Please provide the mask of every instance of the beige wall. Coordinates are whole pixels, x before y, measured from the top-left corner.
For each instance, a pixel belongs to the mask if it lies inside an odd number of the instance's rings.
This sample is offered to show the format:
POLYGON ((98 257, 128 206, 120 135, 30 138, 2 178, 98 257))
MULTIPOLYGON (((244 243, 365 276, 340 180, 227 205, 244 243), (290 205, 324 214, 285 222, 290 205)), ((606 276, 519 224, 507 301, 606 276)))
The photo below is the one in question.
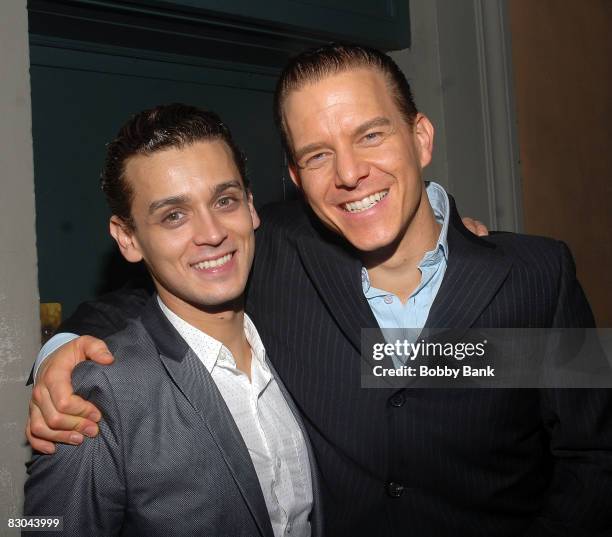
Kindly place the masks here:
POLYGON ((550 236, 566 241, 573 251, 579 276, 600 326, 612 327, 612 5, 609 0, 510 0, 510 17, 518 115, 519 141, 523 181, 525 232, 550 236))
POLYGON ((24 386, 29 368, 39 346, 37 267, 35 241, 34 181, 33 176, 30 94, 26 0, 5 0, 0 7, 0 119, 0 246, 0 413, 0 535, 17 533, 7 529, 7 518, 21 514, 22 491, 25 474, 24 464, 29 453, 24 444, 23 430, 29 392, 24 386))

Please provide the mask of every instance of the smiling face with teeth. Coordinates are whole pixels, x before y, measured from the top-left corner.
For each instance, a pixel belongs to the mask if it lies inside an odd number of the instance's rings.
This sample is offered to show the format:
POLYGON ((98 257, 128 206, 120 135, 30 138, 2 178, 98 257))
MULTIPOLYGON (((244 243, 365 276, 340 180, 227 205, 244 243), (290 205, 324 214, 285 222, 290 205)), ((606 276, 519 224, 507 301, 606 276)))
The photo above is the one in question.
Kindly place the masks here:
POLYGON ((144 261, 152 276, 159 294, 166 305, 185 320, 193 319, 197 312, 210 311, 214 313, 242 308, 242 298, 254 256, 254 229, 260 224, 249 193, 247 194, 230 150, 225 142, 218 140, 209 140, 161 150, 148 155, 139 155, 129 158, 125 167, 125 176, 133 192, 131 211, 135 229, 131 230, 116 216, 111 217, 111 233, 117 241, 124 256, 131 262, 144 261))
POLYGON ((361 67, 345 70, 306 84, 288 94, 283 104, 283 115, 288 141, 293 150, 295 165, 290 166, 290 174, 312 208, 325 225, 345 238, 366 256, 387 251, 393 256, 403 256, 405 250, 419 248, 419 242, 431 241, 431 234, 437 231, 422 179, 422 168, 430 162, 433 140, 433 127, 425 116, 417 114, 412 125, 408 123, 400 111, 383 74, 373 68, 361 67))

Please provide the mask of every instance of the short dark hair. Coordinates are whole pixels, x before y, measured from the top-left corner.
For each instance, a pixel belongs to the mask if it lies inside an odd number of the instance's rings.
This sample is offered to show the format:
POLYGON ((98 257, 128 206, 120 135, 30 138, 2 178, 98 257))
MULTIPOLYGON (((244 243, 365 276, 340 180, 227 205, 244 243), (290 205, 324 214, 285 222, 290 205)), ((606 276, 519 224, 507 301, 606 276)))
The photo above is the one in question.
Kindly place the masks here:
POLYGON ((134 115, 121 127, 116 136, 107 146, 106 158, 100 178, 101 186, 113 214, 121 218, 129 228, 134 229, 134 223, 131 214, 131 207, 133 192, 129 183, 125 178, 125 168, 128 158, 138 155, 149 155, 161 150, 172 148, 181 148, 199 141, 220 140, 226 143, 230 149, 246 191, 248 186, 245 157, 235 143, 230 131, 217 114, 196 107, 178 103, 173 103, 142 111, 134 115))
POLYGON ((376 69, 385 75, 389 88, 401 113, 408 124, 412 125, 418 111, 414 102, 410 86, 404 74, 394 61, 386 54, 379 50, 359 45, 338 43, 332 43, 321 47, 304 51, 290 60, 283 70, 277 84, 274 99, 274 112, 276 124, 279 129, 284 149, 290 162, 294 163, 293 151, 289 143, 283 112, 283 105, 289 93, 327 77, 350 69, 362 67, 376 69))

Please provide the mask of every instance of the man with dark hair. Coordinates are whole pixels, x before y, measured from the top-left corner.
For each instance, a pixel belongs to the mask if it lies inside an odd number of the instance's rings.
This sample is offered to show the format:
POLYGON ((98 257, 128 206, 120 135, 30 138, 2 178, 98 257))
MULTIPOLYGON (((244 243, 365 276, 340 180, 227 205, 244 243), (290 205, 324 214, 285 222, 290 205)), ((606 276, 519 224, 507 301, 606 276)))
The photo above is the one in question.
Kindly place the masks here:
POLYGON ((140 316, 106 340, 117 360, 106 368, 88 361, 74 371, 73 380, 77 391, 98 405, 104 416, 99 435, 79 447, 62 445, 54 456, 36 454, 29 465, 25 493, 25 514, 63 516, 63 534, 74 536, 144 535, 149 536, 222 535, 279 537, 288 533, 304 537, 321 534, 315 470, 299 414, 269 363, 256 328, 244 312, 244 291, 254 255, 254 229, 260 224, 244 176, 244 161, 228 130, 215 114, 175 103, 139 113, 124 125, 110 145, 100 183, 113 212, 109 229, 124 257, 131 262, 144 261, 157 291, 141 309, 140 316))
MULTIPOLYGON (((480 239, 465 231, 452 200, 439 185, 422 181, 422 170, 431 160, 434 130, 429 120, 415 109, 405 77, 383 53, 357 46, 332 45, 298 55, 281 74, 276 95, 276 115, 289 156, 289 173, 307 201, 278 205, 263 212, 247 305, 275 365, 303 415, 321 472, 326 529, 329 535, 476 537, 607 535, 612 525, 609 492, 612 488, 612 404, 609 390, 562 390, 361 388, 361 329, 454 327, 461 328, 580 327, 593 325, 593 317, 576 277, 571 255, 564 244, 552 240, 506 233, 480 239)), ((83 418, 96 409, 71 395, 68 379, 74 360, 87 356, 103 362, 105 349, 89 339, 77 339, 58 351, 42 367, 31 407, 33 435, 51 440, 69 439, 67 431, 51 431, 41 418, 41 412, 60 430, 95 425, 83 418)), ((99 334, 100 304, 86 305, 63 329, 78 334, 99 334)), ((116 315, 126 316, 126 308, 117 308, 116 315)))
POLYGON ((219 139, 224 142, 229 149, 243 184, 245 192, 249 192, 249 183, 246 173, 245 157, 234 141, 228 128, 214 112, 202 110, 195 107, 179 104, 174 104, 143 111, 136 115, 122 127, 117 136, 107 147, 106 157, 100 179, 100 185, 112 213, 132 229, 133 223, 131 208, 133 197, 133 192, 130 182, 126 180, 125 173, 126 161, 131 157, 137 155, 149 155, 167 148, 182 147, 198 141, 219 139))

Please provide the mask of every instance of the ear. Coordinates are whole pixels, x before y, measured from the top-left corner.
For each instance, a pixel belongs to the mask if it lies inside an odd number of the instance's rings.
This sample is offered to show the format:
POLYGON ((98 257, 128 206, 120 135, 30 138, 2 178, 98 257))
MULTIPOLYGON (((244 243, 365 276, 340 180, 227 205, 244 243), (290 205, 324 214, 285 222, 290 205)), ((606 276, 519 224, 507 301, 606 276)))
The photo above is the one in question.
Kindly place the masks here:
POLYGON ((288 165, 288 169, 290 177, 292 181, 295 185, 297 188, 301 190, 301 182, 298 171, 297 166, 295 163, 289 163, 288 165))
POLYGON ((133 231, 120 217, 114 215, 110 217, 109 228, 110 233, 116 241, 120 251, 126 260, 133 263, 140 262, 143 258, 140 249, 133 231))
POLYGON ((414 139, 419 158, 419 161, 421 168, 426 167, 431 161, 433 151, 434 129, 433 125, 425 115, 418 113, 414 121, 413 130, 414 139))
POLYGON ((253 201, 253 196, 251 192, 249 190, 248 195, 248 205, 251 216, 252 221, 254 230, 258 228, 260 225, 260 219, 254 206, 253 201))

